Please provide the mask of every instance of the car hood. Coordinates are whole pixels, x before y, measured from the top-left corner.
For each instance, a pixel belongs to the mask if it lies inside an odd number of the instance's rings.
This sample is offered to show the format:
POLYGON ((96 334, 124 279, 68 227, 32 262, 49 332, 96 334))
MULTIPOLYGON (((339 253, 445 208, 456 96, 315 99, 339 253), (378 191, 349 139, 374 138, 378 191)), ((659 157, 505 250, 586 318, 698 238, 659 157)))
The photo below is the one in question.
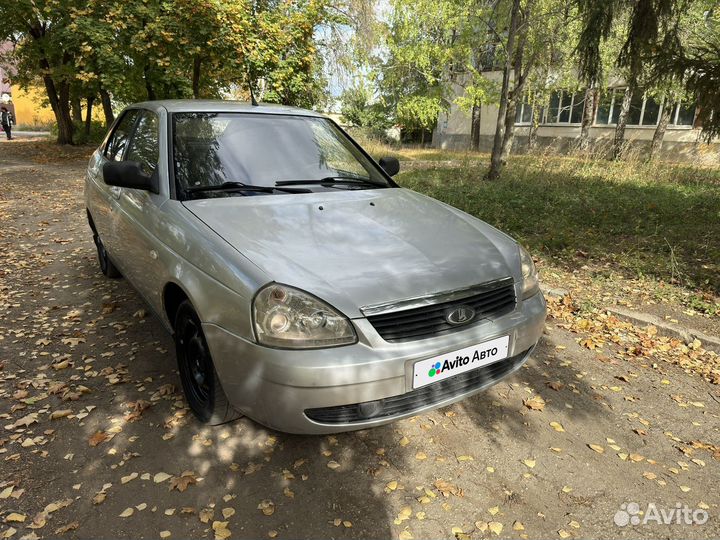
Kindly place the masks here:
POLYGON ((301 288, 323 299, 350 317, 361 317, 361 307, 456 289, 510 276, 518 280, 520 269, 515 242, 489 225, 443 203, 406 189, 393 188, 373 190, 344 190, 306 194, 212 198, 184 202, 190 211, 268 275, 270 280, 301 288))

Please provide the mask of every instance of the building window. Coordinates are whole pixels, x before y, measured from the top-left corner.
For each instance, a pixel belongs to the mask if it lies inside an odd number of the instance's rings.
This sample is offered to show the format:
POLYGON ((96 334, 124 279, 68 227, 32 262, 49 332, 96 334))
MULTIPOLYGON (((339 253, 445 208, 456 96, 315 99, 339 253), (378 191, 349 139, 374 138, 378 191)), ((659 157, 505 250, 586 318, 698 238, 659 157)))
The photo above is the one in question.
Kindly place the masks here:
MULTIPOLYGON (((631 100, 626 126, 646 126, 651 127, 656 126, 659 120, 661 103, 657 101, 652 97, 646 97, 638 92, 631 100)), ((607 91, 600 98, 595 121, 595 125, 616 125, 618 120, 624 95, 625 88, 614 88, 607 91)), ((695 113, 695 104, 681 103, 674 106, 670 118, 669 126, 692 126, 695 113)))
POLYGON ((516 106, 516 124, 530 124, 532 121, 532 115, 533 111, 532 109, 532 105, 524 101, 516 106))
POLYGON ((581 124, 584 106, 584 92, 580 92, 572 93, 564 91, 557 91, 551 93, 549 105, 545 119, 545 123, 550 124, 581 124))
POLYGON ((696 105, 693 103, 679 103, 675 108, 674 113, 671 117, 671 123, 676 126, 683 126, 692 127, 694 123, 696 105))

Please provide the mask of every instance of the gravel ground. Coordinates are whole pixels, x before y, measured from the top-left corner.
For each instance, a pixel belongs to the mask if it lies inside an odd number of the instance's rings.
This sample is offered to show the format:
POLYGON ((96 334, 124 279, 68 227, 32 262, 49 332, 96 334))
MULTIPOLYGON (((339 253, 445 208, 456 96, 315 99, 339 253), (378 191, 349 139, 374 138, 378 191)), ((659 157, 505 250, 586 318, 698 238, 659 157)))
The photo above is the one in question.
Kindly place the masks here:
POLYGON ((718 477, 720 470, 720 388, 672 364, 641 356, 632 361, 616 354, 613 342, 600 351, 582 347, 579 336, 551 318, 533 359, 516 374, 490 389, 456 405, 379 428, 329 437, 295 436, 274 432, 246 419, 215 428, 200 426, 188 412, 181 394, 171 339, 126 280, 106 280, 98 270, 82 201, 83 162, 36 164, 17 154, 0 158, 0 526, 0 538, 275 538, 538 538, 712 538, 720 536, 718 477), (694 510, 703 523, 657 523, 678 505, 694 510))

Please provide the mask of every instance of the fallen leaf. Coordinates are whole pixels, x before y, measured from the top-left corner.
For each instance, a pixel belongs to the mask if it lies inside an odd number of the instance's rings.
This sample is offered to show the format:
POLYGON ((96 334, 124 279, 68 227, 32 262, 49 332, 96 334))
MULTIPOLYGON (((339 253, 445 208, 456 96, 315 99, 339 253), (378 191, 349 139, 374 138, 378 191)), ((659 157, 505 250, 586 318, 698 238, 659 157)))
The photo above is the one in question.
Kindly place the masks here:
POLYGON ((434 485, 439 492, 445 497, 449 497, 451 494, 459 497, 463 497, 463 490, 456 485, 441 479, 435 481, 434 485))
POLYGON ((523 400, 523 404, 529 409, 538 411, 542 411, 545 407, 546 403, 543 398, 539 395, 535 395, 527 399, 523 400))
POLYGON ((258 504, 257 508, 262 511, 263 515, 270 516, 275 512, 275 507, 274 503, 270 500, 265 499, 258 504))
POLYGON ((119 513, 119 517, 126 518, 132 516, 134 512, 134 509, 130 507, 127 507, 120 515, 119 513))
POLYGON ((588 444, 589 448, 590 448, 596 452, 599 453, 604 453, 604 449, 602 446, 594 444, 588 444))
POLYGON ((172 477, 170 474, 163 472, 159 472, 154 475, 153 478, 154 483, 161 483, 167 480, 172 477))
POLYGON ((95 447, 109 439, 109 434, 103 431, 98 431, 89 438, 88 443, 91 447, 95 447))
POLYGON ((181 492, 185 491, 189 485, 196 484, 198 480, 193 471, 185 471, 178 477, 172 477, 171 482, 170 480, 169 490, 176 489, 181 492))
POLYGON ((228 507, 222 509, 222 514, 225 519, 229 518, 235 514, 235 509, 233 508, 228 507))
POLYGON ((503 529, 503 524, 499 522, 493 521, 492 521, 488 523, 489 530, 494 534, 499 536, 501 533, 503 529))
POLYGON ((231 531, 227 527, 229 522, 214 521, 212 525, 212 530, 213 528, 215 540, 223 540, 231 536, 231 531))
POLYGON ((549 424, 555 431, 560 432, 565 432, 564 428, 563 427, 560 423, 554 421, 549 424))

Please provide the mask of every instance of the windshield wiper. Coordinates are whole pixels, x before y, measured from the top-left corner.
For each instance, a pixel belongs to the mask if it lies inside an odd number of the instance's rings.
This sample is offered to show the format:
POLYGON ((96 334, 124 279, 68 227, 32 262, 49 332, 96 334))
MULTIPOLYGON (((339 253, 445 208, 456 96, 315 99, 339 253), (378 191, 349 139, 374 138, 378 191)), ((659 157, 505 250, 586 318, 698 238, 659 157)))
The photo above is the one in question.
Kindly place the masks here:
POLYGON ((268 186, 263 186, 248 184, 242 182, 232 181, 228 181, 217 185, 195 186, 190 187, 184 190, 187 193, 208 192, 215 191, 249 191, 265 193, 272 193, 278 191, 288 193, 311 193, 310 189, 287 188, 268 186))
POLYGON ((292 180, 276 181, 275 186, 311 185, 318 185, 331 186, 336 184, 355 185, 369 185, 375 187, 390 187, 385 184, 378 183, 373 181, 368 178, 358 177, 346 175, 340 175, 336 176, 330 176, 320 179, 292 180))

